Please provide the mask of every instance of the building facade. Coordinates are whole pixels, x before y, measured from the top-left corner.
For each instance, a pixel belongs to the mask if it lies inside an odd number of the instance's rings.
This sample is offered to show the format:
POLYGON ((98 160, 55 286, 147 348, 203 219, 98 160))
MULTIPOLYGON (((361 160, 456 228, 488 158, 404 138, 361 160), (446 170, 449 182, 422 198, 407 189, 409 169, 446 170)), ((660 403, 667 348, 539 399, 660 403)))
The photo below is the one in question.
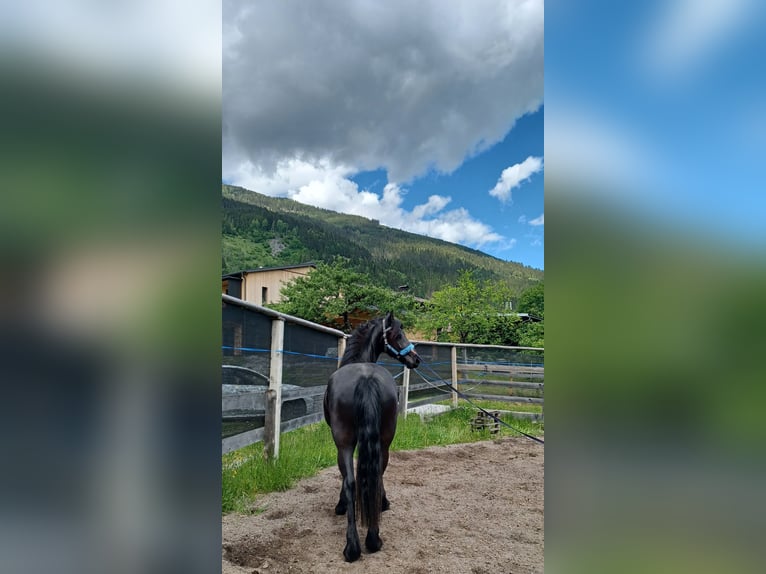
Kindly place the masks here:
POLYGON ((272 303, 278 303, 282 300, 280 291, 283 286, 298 277, 305 276, 317 266, 312 263, 305 264, 279 267, 252 269, 224 275, 222 279, 222 292, 229 295, 251 303, 263 306, 272 303))

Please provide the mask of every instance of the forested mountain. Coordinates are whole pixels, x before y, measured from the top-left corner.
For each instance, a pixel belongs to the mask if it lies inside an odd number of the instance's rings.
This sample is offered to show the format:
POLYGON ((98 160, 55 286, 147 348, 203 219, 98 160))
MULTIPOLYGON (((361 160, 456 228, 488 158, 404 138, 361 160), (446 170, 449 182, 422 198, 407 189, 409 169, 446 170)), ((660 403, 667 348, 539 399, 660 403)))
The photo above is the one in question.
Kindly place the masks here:
POLYGON ((317 208, 286 199, 270 197, 237 187, 223 185, 223 245, 222 272, 226 273, 263 266, 275 266, 317 261, 331 261, 336 254, 348 258, 351 268, 366 273, 381 284, 394 288, 408 284, 413 295, 429 298, 431 293, 456 280, 461 269, 473 270, 476 278, 503 280, 518 293, 543 280, 543 271, 517 263, 504 261, 475 250, 451 243, 383 226, 374 220, 317 208))

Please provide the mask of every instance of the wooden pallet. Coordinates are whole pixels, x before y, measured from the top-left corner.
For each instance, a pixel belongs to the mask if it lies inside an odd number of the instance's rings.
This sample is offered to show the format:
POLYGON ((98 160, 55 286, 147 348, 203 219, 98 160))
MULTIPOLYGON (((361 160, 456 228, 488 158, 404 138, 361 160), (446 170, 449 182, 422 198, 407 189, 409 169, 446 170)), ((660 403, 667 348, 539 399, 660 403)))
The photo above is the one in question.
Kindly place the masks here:
MULTIPOLYGON (((484 411, 477 411, 477 415, 471 422, 472 431, 489 429, 490 434, 497 434, 500 430, 500 426, 499 422, 483 412, 484 411)), ((500 413, 499 411, 487 411, 494 416, 499 417, 500 413)))

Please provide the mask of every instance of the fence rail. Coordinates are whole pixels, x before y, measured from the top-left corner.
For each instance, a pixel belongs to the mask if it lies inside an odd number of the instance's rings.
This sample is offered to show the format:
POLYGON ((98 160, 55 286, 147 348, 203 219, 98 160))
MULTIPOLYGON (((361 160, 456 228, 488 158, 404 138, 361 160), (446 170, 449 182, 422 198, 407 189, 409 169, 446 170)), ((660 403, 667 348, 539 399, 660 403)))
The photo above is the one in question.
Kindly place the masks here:
POLYGON ((526 389, 533 389, 542 390, 544 386, 543 382, 500 381, 494 380, 470 379, 460 379, 459 382, 461 385, 474 384, 480 385, 504 387, 526 389))
MULTIPOLYGON (((245 421, 263 419, 263 427, 244 429, 237 425, 233 435, 222 438, 222 453, 227 453, 263 440, 266 457, 278 458, 280 434, 323 420, 322 399, 330 373, 337 368, 345 348, 347 335, 340 331, 287 315, 222 294, 224 332, 224 364, 225 375, 222 398, 223 423, 241 425, 245 421), (288 420, 282 420, 284 414, 288 414, 288 420)), ((439 376, 468 397, 516 403, 543 404, 544 369, 542 348, 412 341, 433 369, 440 371, 439 376), (471 392, 485 387, 503 393, 471 392), (537 393, 541 396, 518 396, 516 392, 537 393), (491 379, 478 378, 483 374, 494 375, 491 379)), ((397 379, 401 376, 399 387, 400 412, 406 417, 409 409, 449 399, 457 406, 459 397, 439 380, 410 383, 412 373, 397 362, 380 361, 397 379), (431 390, 434 394, 425 396, 431 390)), ((514 417, 543 421, 542 413, 500 411, 511 413, 514 417)))
POLYGON ((503 402, 516 403, 522 403, 543 404, 543 398, 514 396, 502 396, 487 394, 464 392, 462 394, 470 398, 474 398, 486 400, 498 400, 503 402))

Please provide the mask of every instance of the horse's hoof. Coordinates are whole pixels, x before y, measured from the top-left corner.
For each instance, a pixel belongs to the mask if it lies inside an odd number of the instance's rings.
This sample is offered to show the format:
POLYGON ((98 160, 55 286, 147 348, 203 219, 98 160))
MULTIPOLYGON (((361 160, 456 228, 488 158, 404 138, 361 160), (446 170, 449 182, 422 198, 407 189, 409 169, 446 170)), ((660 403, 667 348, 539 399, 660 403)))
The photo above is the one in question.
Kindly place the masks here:
POLYGON ((361 549, 358 545, 351 547, 347 544, 343 552, 344 557, 347 562, 354 562, 360 557, 361 553, 361 549))
POLYGON ((382 541, 379 535, 368 532, 367 537, 366 535, 365 545, 368 551, 372 553, 376 552, 380 550, 382 546, 382 541))
POLYGON ((341 504, 339 503, 335 508, 335 514, 338 515, 342 515, 346 514, 347 510, 347 506, 345 504, 341 504))

